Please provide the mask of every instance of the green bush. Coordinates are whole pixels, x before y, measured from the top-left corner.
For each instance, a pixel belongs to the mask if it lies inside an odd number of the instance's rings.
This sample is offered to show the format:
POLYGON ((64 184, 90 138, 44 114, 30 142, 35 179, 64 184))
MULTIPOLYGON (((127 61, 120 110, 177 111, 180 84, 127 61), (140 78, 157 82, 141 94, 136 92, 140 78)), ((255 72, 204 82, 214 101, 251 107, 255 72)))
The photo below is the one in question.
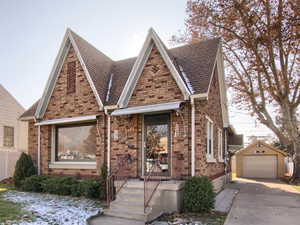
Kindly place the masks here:
POLYGON ((74 197, 78 197, 83 196, 89 198, 105 199, 106 194, 105 189, 105 182, 99 179, 88 179, 78 180, 73 177, 62 177, 40 176, 35 175, 25 179, 22 183, 21 189, 25 191, 36 192, 43 192, 52 194, 65 195, 71 195, 74 197))
POLYGON ((16 187, 20 187, 24 179, 31 176, 36 174, 36 169, 30 156, 24 153, 22 153, 20 157, 16 163, 15 170, 13 177, 13 180, 16 187))
POLYGON ((102 181, 106 182, 106 181, 108 174, 108 169, 106 165, 107 164, 103 164, 100 170, 100 176, 102 180, 102 181))
POLYGON ((213 190, 213 186, 211 181, 206 177, 190 177, 186 182, 184 188, 184 195, 183 199, 184 203, 184 210, 187 212, 208 212, 214 208, 215 198, 215 194, 213 190))
POLYGON ((88 198, 103 198, 104 193, 103 184, 104 183, 97 179, 85 179, 80 182, 80 188, 82 192, 83 190, 83 195, 88 198))
POLYGON ((78 181, 73 177, 50 177, 43 182, 42 181, 42 186, 43 192, 46 192, 51 194, 66 195, 71 195, 72 191, 72 186, 76 186, 78 185, 78 181))
POLYGON ((23 191, 36 192, 43 192, 42 183, 45 182, 46 179, 48 179, 48 176, 43 176, 33 175, 33 176, 26 178, 23 182, 21 188, 23 191))

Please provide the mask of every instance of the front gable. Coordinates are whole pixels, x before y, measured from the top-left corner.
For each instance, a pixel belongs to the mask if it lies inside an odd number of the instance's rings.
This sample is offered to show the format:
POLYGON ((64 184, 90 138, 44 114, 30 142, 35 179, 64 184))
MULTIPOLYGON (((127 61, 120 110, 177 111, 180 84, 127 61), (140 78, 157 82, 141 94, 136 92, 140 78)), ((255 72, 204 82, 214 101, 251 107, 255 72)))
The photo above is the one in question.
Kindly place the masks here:
POLYGON ((117 104, 121 108, 127 107, 129 102, 136 87, 138 81, 145 67, 151 58, 149 54, 153 54, 153 48, 155 48, 157 52, 159 52, 161 58, 163 59, 165 67, 168 68, 170 74, 176 83, 181 92, 184 97, 184 100, 188 100, 191 94, 190 90, 186 85, 171 59, 166 48, 158 36, 152 28, 149 31, 148 35, 141 51, 134 64, 130 74, 122 92, 117 104))
POLYGON ((184 96, 181 91, 166 64, 159 51, 154 44, 151 49, 150 54, 147 60, 140 76, 134 89, 131 97, 128 103, 128 106, 138 106, 156 104, 169 102, 174 101, 184 100, 184 96))
POLYGON ((54 88, 64 65, 65 60, 69 55, 71 49, 72 49, 74 57, 77 56, 77 61, 76 66, 80 65, 81 69, 84 73, 85 78, 88 82, 89 86, 93 92, 95 98, 98 106, 98 110, 103 110, 103 104, 96 89, 95 85, 90 75, 84 60, 80 53, 79 49, 73 36, 72 37, 73 32, 69 29, 67 30, 62 43, 58 54, 56 58, 50 75, 48 80, 42 97, 38 104, 35 114, 36 119, 43 119, 45 113, 47 109, 48 105, 50 101, 50 97, 52 96, 54 88))
POLYGON ((91 88, 84 71, 78 58, 73 47, 71 45, 70 47, 64 61, 60 72, 58 76, 43 118, 45 120, 50 120, 59 118, 74 117, 84 115, 92 115, 98 113, 99 109, 96 98, 92 89, 91 88), (75 63, 75 91, 71 93, 68 93, 68 63, 75 63))

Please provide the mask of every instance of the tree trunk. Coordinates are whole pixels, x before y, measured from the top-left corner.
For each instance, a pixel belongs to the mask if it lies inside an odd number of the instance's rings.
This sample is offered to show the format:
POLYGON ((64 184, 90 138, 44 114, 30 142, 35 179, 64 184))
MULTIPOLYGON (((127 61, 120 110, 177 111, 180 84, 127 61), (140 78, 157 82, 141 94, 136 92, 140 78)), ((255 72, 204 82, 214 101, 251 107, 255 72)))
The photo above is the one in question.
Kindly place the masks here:
POLYGON ((293 173, 292 177, 291 177, 289 182, 292 183, 296 182, 294 181, 299 181, 300 183, 300 145, 298 142, 298 141, 293 143, 293 151, 294 149, 293 162, 294 166, 293 169, 293 173))

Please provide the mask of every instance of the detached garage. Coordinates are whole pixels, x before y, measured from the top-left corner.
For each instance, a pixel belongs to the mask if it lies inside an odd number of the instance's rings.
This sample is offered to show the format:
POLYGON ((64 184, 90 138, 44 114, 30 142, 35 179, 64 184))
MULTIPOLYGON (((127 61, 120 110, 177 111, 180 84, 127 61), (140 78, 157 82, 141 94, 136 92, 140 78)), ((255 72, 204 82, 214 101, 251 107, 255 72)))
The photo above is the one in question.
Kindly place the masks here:
POLYGON ((235 153, 236 163, 236 173, 237 177, 254 178, 279 178, 284 176, 285 172, 285 163, 284 159, 289 155, 285 152, 261 141, 258 141, 235 153))

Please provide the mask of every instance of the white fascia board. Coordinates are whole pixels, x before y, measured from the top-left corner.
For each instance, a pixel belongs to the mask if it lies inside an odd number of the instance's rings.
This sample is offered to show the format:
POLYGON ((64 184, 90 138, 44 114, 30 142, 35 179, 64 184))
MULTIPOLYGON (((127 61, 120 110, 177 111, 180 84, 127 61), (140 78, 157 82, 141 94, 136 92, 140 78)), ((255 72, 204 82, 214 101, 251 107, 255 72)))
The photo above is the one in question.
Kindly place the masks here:
POLYGON ((222 112, 223 122, 223 127, 226 128, 229 126, 229 120, 227 95, 227 89, 225 79, 224 66, 222 54, 222 50, 221 45, 219 46, 217 57, 217 66, 218 72, 219 86, 220 96, 222 112))
POLYGON ((43 108, 46 108, 47 106, 56 82, 58 75, 58 74, 61 70, 62 65, 61 61, 64 61, 65 57, 67 53, 67 49, 69 49, 68 40, 69 40, 68 29, 65 34, 59 50, 58 54, 55 59, 54 64, 52 68, 48 79, 45 88, 41 99, 38 104, 35 114, 35 117, 39 119, 43 116, 44 112, 43 108), (60 67, 59 71, 58 72, 57 68, 60 67))
POLYGON ((84 71, 84 75, 85 74, 87 79, 94 94, 96 98, 97 102, 99 106, 99 110, 102 111, 103 109, 103 104, 97 91, 94 83, 84 62, 81 55, 77 45, 70 31, 70 29, 68 29, 69 37, 70 40, 78 58, 84 71))
POLYGON ((156 112, 164 111, 175 110, 179 109, 182 102, 183 101, 178 101, 176 102, 171 102, 159 104, 149 105, 132 107, 128 108, 120 109, 113 111, 111 115, 114 116, 128 115, 135 114, 149 113, 156 112))
POLYGON ((33 116, 30 116, 26 117, 22 117, 17 120, 24 121, 34 120, 36 118, 33 116))
POLYGON ((62 124, 68 124, 73 123, 84 122, 95 121, 97 119, 97 115, 91 115, 87 116, 84 116, 68 118, 64 118, 49 120, 41 121, 34 124, 37 126, 49 125, 62 124))
POLYGON ((214 75, 215 70, 217 67, 219 85, 220 99, 221 103, 222 115, 223 123, 223 127, 226 128, 229 126, 229 119, 227 101, 227 90, 225 80, 224 64, 223 62, 221 42, 220 41, 217 52, 213 68, 209 84, 207 92, 209 94, 211 86, 211 85, 214 75))
POLYGON ((150 31, 149 31, 157 47, 163 58, 175 80, 182 92, 185 98, 187 101, 191 93, 179 74, 172 61, 166 51, 164 47, 162 42, 157 34, 152 27, 151 29, 150 27, 150 31))
POLYGON ((87 79, 99 105, 100 112, 102 109, 103 111, 103 104, 98 94, 94 84, 87 69, 81 56, 77 46, 71 34, 71 30, 68 28, 65 34, 62 42, 60 48, 59 52, 56 58, 49 77, 40 102, 39 102, 35 115, 36 118, 41 119, 43 116, 49 103, 52 94, 59 75, 61 71, 64 62, 70 47, 72 45, 80 62, 85 74, 87 79))
POLYGON ((182 92, 185 100, 188 100, 191 93, 186 86, 178 72, 167 53, 164 47, 162 42, 158 36, 152 28, 151 28, 145 41, 138 57, 134 64, 128 79, 124 87, 120 97, 117 104, 121 108, 127 107, 130 98, 133 92, 137 82, 148 59, 154 44, 155 44, 163 59, 180 89, 182 92))
POLYGON ((203 99, 207 100, 208 98, 208 93, 201 93, 199 94, 194 94, 190 96, 192 100, 193 99, 197 99, 195 98, 203 99))
POLYGON ((145 67, 146 62, 149 57, 153 47, 153 43, 151 43, 151 39, 152 38, 148 37, 145 42, 140 54, 135 62, 131 72, 127 81, 124 87, 120 97, 118 101, 117 105, 121 108, 127 107, 130 97, 131 97, 135 87, 142 72, 144 65, 145 67))

